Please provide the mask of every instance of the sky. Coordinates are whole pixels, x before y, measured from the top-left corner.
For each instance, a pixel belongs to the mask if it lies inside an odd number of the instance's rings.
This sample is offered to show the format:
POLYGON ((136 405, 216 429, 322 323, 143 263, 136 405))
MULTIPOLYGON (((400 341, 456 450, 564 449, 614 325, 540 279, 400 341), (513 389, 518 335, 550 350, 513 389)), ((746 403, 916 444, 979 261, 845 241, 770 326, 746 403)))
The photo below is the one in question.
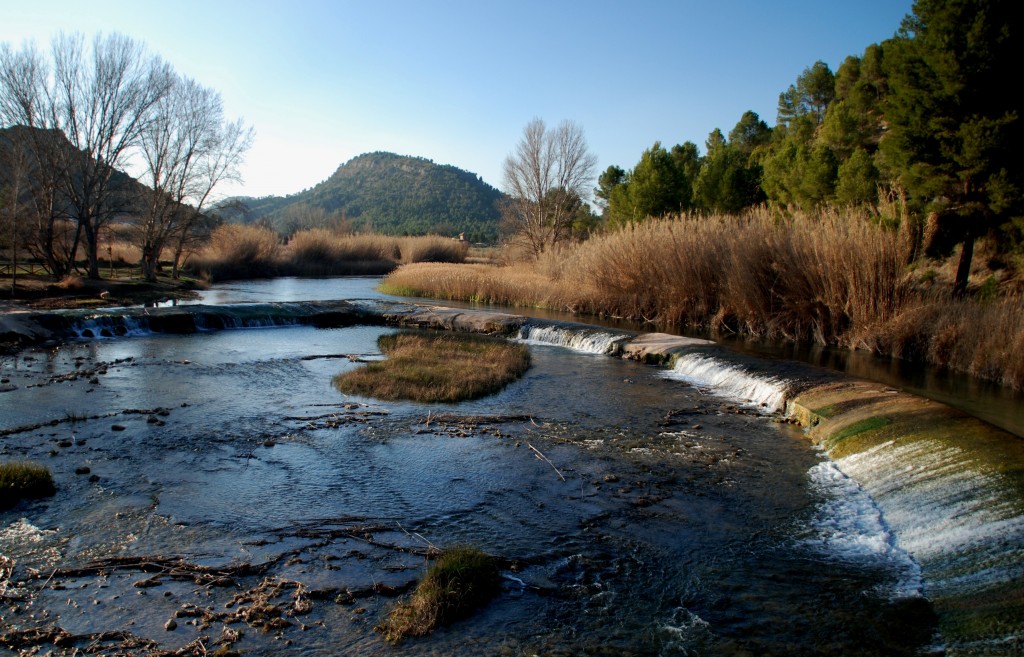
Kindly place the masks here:
POLYGON ((656 141, 667 147, 692 140, 704 152, 705 139, 717 127, 727 134, 747 109, 774 126, 778 95, 819 59, 836 71, 844 59, 894 35, 912 0, 643 0, 623 1, 445 0, 173 0, 154 3, 146 0, 0 0, 0 41, 19 49, 27 40, 46 50, 57 33, 123 33, 169 62, 177 72, 221 93, 227 119, 241 118, 255 130, 255 140, 242 169, 244 183, 220 190, 222 194, 258 196, 296 194, 328 178, 342 163, 364 152, 381 151, 417 156, 471 171, 500 190, 502 165, 531 119, 540 118, 553 127, 565 119, 580 124, 601 171, 613 164, 629 171, 656 141))

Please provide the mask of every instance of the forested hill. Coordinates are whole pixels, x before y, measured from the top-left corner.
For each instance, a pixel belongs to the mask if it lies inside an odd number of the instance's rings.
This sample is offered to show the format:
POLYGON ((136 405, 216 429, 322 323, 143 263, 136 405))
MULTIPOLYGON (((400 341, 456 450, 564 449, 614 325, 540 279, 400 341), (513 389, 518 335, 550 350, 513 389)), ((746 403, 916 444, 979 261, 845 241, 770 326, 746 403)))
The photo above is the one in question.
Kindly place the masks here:
POLYGON ((247 223, 265 220, 282 233, 289 234, 299 229, 324 225, 347 224, 357 230, 370 230, 385 234, 438 234, 455 236, 462 232, 471 241, 494 241, 498 234, 499 213, 497 204, 503 194, 474 174, 450 165, 440 165, 424 158, 404 156, 382 151, 358 156, 341 165, 332 176, 308 190, 285 197, 246 198, 234 199, 234 209, 224 208, 223 213, 228 219, 247 223))

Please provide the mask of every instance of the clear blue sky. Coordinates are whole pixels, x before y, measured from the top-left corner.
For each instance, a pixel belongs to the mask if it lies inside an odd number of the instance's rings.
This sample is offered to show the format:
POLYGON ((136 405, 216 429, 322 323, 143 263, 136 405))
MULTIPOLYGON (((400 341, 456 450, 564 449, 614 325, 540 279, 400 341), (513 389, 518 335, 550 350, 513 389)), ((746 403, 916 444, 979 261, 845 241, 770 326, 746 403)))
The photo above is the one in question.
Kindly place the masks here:
POLYGON ((774 126, 778 95, 819 58, 835 71, 846 56, 862 54, 867 46, 893 36, 912 0, 754 0, 598 1, 290 0, 176 0, 159 2, 96 0, 0 0, 0 39, 18 48, 28 38, 45 48, 58 31, 94 33, 117 31, 137 39, 183 74, 221 92, 229 118, 240 117, 255 128, 256 139, 243 171, 245 186, 225 191, 256 196, 297 193, 329 177, 340 164, 359 154, 379 150, 419 156, 472 171, 500 189, 502 163, 531 119, 538 116, 552 126, 568 118, 581 124, 602 170, 613 163, 629 170, 656 140, 668 146, 690 140, 702 147, 709 132, 718 127, 727 133, 747 109, 774 126))

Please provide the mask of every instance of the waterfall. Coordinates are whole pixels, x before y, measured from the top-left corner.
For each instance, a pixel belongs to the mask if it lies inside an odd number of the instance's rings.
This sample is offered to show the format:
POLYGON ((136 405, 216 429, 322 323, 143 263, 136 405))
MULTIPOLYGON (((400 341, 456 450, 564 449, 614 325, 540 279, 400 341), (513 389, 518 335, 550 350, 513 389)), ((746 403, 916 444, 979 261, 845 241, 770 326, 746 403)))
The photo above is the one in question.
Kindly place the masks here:
POLYGON ((526 324, 519 331, 519 340, 529 343, 558 345, 569 348, 580 352, 604 355, 621 355, 622 343, 632 338, 633 334, 622 332, 618 333, 592 327, 571 325, 546 325, 526 324))
POLYGON ((143 318, 125 315, 113 315, 105 314, 80 319, 71 323, 70 328, 75 337, 87 339, 92 338, 106 338, 144 335, 151 332, 147 321, 143 318))
POLYGON ((365 312, 343 301, 324 302, 245 304, 218 306, 191 305, 155 308, 127 308, 92 311, 77 310, 32 314, 29 319, 62 339, 92 339, 163 333, 185 334, 206 331, 309 325, 325 328, 350 325, 360 322, 380 322, 365 312))
POLYGON ((810 534, 799 539, 797 543, 810 549, 821 549, 831 558, 839 558, 852 563, 881 564, 889 567, 900 576, 890 594, 895 598, 917 597, 922 593, 921 568, 900 544, 874 500, 860 485, 846 474, 833 461, 825 460, 811 468, 808 473, 812 489, 824 498, 804 532, 810 534))
POLYGON ((902 444, 898 441, 888 441, 863 451, 836 459, 836 466, 859 481, 881 508, 889 524, 897 530, 899 546, 914 556, 928 572, 928 593, 946 596, 967 594, 1000 582, 1020 581, 1024 574, 1024 518, 1016 490, 1004 474, 984 468, 962 449, 934 440, 925 439, 902 444))
POLYGON ((677 359, 672 369, 665 373, 667 377, 682 380, 693 385, 710 387, 712 393, 734 398, 771 411, 778 411, 784 408, 788 393, 786 381, 745 369, 737 364, 712 356, 691 353, 682 356, 677 359))

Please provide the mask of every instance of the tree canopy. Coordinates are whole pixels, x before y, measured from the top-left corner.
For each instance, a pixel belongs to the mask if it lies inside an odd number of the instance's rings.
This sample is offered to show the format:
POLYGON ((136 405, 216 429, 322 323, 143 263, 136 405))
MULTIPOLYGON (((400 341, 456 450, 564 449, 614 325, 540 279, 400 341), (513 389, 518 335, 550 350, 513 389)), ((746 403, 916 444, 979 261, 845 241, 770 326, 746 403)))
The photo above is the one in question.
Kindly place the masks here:
POLYGON ((1022 138, 1020 102, 1008 89, 1023 58, 1020 11, 1010 0, 918 0, 893 37, 846 58, 834 73, 823 60, 809 65, 779 97, 776 124, 770 128, 753 112, 745 112, 727 136, 717 127, 708 137, 703 155, 693 143, 673 147, 669 153, 658 143, 644 151, 633 170, 610 166, 601 177, 596 191, 607 223, 616 224, 677 212, 735 213, 751 205, 765 202, 782 210, 815 208, 827 205, 875 205, 882 195, 903 197, 918 222, 927 213, 952 240, 932 243, 939 250, 961 243, 961 258, 954 291, 964 292, 976 238, 987 234, 995 237, 998 249, 1018 248, 1024 241, 1024 173, 1019 156, 1022 138))

